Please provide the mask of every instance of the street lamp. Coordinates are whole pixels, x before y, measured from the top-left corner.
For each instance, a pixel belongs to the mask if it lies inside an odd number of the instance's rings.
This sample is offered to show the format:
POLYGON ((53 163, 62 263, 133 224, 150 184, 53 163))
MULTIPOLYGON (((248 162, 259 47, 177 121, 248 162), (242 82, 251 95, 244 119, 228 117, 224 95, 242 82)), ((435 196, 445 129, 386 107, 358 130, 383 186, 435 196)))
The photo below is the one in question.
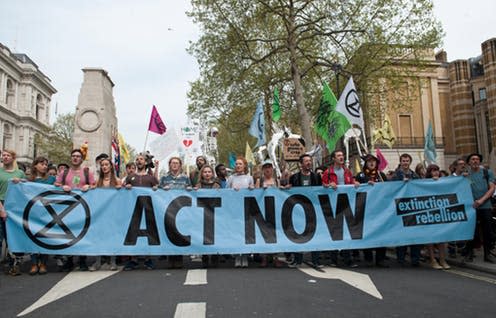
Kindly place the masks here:
POLYGON ((331 68, 335 73, 336 79, 336 86, 337 92, 335 93, 339 94, 340 87, 339 82, 339 75, 340 73, 343 69, 342 65, 338 63, 332 63, 331 68))

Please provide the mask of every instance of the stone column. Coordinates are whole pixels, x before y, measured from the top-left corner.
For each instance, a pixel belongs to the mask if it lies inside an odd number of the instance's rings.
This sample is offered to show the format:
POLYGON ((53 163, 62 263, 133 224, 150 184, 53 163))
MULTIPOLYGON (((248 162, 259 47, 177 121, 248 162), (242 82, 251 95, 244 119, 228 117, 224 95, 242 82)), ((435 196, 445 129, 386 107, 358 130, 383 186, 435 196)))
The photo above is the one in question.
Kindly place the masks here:
POLYGON ((76 109, 75 122, 75 129, 73 137, 74 148, 79 148, 83 143, 88 142, 88 161, 83 164, 95 169, 95 157, 101 153, 105 153, 111 156, 111 142, 113 134, 117 132, 117 120, 113 95, 112 92, 114 84, 113 83, 105 70, 98 68, 83 68, 84 78, 81 88, 76 109))
POLYGON ((471 86, 470 81, 468 60, 457 60, 450 63, 448 69, 450 81, 450 105, 453 115, 453 123, 456 145, 456 150, 459 155, 465 155, 477 151, 475 120, 473 106, 471 86))

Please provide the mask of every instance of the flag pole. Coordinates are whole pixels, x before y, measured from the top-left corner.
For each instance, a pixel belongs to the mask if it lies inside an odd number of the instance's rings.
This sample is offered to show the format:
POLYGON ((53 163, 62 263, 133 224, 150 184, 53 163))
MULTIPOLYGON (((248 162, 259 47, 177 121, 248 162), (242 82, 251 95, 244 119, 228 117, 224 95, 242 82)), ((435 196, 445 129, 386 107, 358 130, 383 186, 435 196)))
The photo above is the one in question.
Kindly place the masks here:
POLYGON ((371 153, 371 150, 369 150, 366 137, 365 130, 363 127, 361 127, 363 138, 365 148, 367 153, 371 153))
POLYGON ((149 133, 149 129, 148 129, 146 134, 144 146, 143 151, 143 155, 146 151, 146 149, 149 133))

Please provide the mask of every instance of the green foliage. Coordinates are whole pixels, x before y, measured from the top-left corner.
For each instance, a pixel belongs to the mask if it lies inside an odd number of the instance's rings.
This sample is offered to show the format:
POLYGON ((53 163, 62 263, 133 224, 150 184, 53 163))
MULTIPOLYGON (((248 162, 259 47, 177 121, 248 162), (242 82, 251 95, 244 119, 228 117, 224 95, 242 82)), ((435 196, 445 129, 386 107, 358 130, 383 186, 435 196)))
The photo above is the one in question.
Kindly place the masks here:
POLYGON ((47 157, 52 164, 66 163, 70 163, 70 153, 73 147, 72 137, 74 130, 74 113, 60 114, 50 129, 46 137, 37 134, 35 137, 35 141, 39 154, 47 157))
MULTIPOLYGON (((425 62, 425 51, 439 46, 442 32, 439 22, 432 15, 432 0, 352 0, 348 1, 314 0, 259 0, 247 1, 225 0, 192 0, 192 10, 187 14, 200 26, 202 34, 198 41, 190 45, 189 52, 196 57, 200 66, 200 78, 192 83, 188 96, 189 100, 188 111, 190 116, 198 118, 215 118, 221 127, 230 127, 225 133, 220 130, 219 152, 224 155, 229 149, 239 151, 238 147, 247 139, 240 140, 240 129, 247 129, 259 97, 265 97, 265 113, 269 117, 272 93, 275 87, 279 87, 282 115, 280 124, 291 127, 294 132, 302 134, 311 146, 313 139, 310 128, 312 119, 318 110, 322 81, 333 82, 338 72, 344 87, 345 77, 353 75, 361 96, 366 118, 372 118, 386 104, 376 98, 377 94, 386 94, 388 87, 401 86, 414 70, 430 66, 425 62)), ((395 94, 393 100, 386 99, 388 108, 409 106, 408 101, 400 103, 401 94, 395 94)))

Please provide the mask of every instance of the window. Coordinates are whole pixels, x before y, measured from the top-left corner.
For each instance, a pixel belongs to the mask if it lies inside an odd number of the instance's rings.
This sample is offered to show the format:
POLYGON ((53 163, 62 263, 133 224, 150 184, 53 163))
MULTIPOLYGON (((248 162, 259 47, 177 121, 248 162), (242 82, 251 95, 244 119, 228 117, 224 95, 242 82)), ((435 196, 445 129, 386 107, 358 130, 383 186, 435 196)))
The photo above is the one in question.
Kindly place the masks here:
POLYGON ((412 131, 411 115, 399 115, 399 125, 400 137, 401 143, 406 144, 413 144, 412 131))
POLYGON ((38 94, 36 99, 36 103, 35 116, 36 120, 41 120, 41 108, 43 107, 42 102, 42 96, 39 94, 38 94))
POLYGON ((6 98, 5 98, 7 106, 11 110, 14 106, 15 90, 13 82, 9 79, 7 79, 7 87, 6 98))
POLYGON ((12 135, 11 125, 5 122, 3 132, 4 130, 3 138, 2 143, 3 141, 3 148, 6 149, 12 149, 12 139, 13 133, 12 135))
POLYGON ((487 99, 486 92, 486 88, 480 88, 479 91, 479 101, 482 101, 487 99))

